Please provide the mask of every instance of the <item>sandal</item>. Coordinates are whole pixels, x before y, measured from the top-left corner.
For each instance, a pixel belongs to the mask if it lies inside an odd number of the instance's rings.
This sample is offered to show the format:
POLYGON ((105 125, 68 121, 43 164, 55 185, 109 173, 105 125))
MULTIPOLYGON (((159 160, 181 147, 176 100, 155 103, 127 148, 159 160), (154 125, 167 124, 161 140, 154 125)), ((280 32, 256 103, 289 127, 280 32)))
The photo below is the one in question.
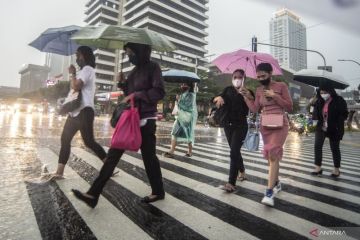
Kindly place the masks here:
POLYGON ((237 180, 242 181, 240 182, 247 180, 246 176, 245 175, 243 176, 239 175, 237 178, 237 180))
POLYGON ((174 154, 170 153, 171 152, 167 152, 162 155, 165 157, 170 158, 174 158, 175 157, 174 154))
POLYGON ((185 156, 187 157, 191 157, 193 155, 189 153, 186 153, 185 156))
POLYGON ((227 193, 231 193, 235 191, 236 189, 236 187, 229 183, 226 183, 221 189, 227 192, 227 193))

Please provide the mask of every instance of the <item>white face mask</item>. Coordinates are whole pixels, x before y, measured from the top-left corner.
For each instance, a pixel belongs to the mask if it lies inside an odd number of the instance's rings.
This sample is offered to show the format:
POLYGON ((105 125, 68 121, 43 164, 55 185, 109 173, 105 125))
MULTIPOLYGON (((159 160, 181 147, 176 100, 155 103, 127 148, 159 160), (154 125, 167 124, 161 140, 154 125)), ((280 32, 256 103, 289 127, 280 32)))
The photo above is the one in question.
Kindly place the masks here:
POLYGON ((326 93, 328 94, 320 94, 321 96, 325 101, 329 99, 330 95, 331 94, 326 93))
POLYGON ((233 79, 232 82, 232 83, 235 88, 239 88, 242 87, 243 79, 241 79, 235 78, 237 79, 233 79))

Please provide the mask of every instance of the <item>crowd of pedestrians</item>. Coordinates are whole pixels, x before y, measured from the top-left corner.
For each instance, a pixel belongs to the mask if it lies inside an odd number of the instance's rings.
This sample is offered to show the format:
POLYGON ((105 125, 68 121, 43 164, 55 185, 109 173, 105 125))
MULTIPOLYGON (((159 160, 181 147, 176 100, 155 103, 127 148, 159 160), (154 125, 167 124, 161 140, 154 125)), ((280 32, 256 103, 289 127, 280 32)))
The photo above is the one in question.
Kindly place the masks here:
MULTIPOLYGON (((293 105, 287 84, 273 80, 273 69, 270 63, 261 63, 256 66, 256 74, 259 85, 254 94, 245 84, 246 75, 241 66, 232 73, 232 85, 223 89, 221 93, 210 100, 218 109, 222 109, 222 121, 220 125, 224 130, 230 150, 230 164, 228 182, 221 188, 228 193, 236 191, 236 181, 246 181, 245 166, 241 153, 241 149, 248 132, 248 116, 250 112, 260 115, 260 131, 263 141, 263 156, 268 164, 268 179, 262 203, 269 206, 274 206, 274 198, 282 189, 279 177, 280 164, 283 157, 283 147, 288 134, 289 124, 287 113, 292 110, 293 105)), ((120 72, 118 78, 118 87, 126 94, 121 103, 133 101, 138 109, 140 117, 139 125, 141 133, 141 144, 140 148, 146 172, 151 188, 151 193, 141 199, 144 203, 148 203, 164 199, 165 193, 159 160, 156 154, 156 120, 157 104, 165 97, 165 92, 161 69, 159 65, 151 60, 151 47, 147 45, 134 43, 129 43, 124 46, 124 50, 134 67, 126 78, 120 72)), ((120 159, 126 149, 110 148, 107 153, 94 139, 93 125, 94 121, 95 68, 95 57, 91 48, 84 46, 80 46, 76 54, 76 61, 80 69, 76 74, 76 68, 72 64, 69 68, 71 87, 70 94, 75 91, 81 92, 81 105, 69 113, 61 136, 61 146, 57 171, 50 176, 54 179, 63 178, 65 166, 70 154, 71 140, 79 130, 85 143, 104 163, 98 176, 86 192, 74 189, 73 192, 76 197, 93 208, 97 205, 98 200, 107 181, 111 178, 120 159)), ((330 176, 335 178, 340 176, 340 165, 341 161, 340 142, 344 134, 344 123, 348 114, 346 103, 342 97, 338 96, 333 88, 329 85, 323 85, 318 88, 317 94, 313 102, 313 119, 317 120, 314 149, 315 155, 315 168, 311 175, 322 175, 322 149, 325 138, 329 138, 334 164, 334 169, 330 176)), ((177 96, 177 108, 174 112, 175 120, 171 133, 171 148, 163 157, 174 158, 177 143, 186 143, 188 147, 185 157, 191 158, 193 154, 192 149, 195 143, 195 131, 198 114, 197 110, 195 84, 190 82, 186 82, 180 85, 181 94, 177 96)))

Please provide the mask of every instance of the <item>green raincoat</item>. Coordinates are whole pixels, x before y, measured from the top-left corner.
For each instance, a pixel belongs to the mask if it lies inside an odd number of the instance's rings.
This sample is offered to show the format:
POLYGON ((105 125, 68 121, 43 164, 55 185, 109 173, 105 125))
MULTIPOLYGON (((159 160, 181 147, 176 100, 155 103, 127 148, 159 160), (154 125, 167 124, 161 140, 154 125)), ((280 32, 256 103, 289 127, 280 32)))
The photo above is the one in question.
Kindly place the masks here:
POLYGON ((183 142, 190 143, 194 144, 194 133, 198 115, 196 101, 196 94, 192 92, 187 91, 180 95, 178 104, 178 108, 177 117, 174 123, 173 128, 171 133, 172 137, 178 142, 183 142))

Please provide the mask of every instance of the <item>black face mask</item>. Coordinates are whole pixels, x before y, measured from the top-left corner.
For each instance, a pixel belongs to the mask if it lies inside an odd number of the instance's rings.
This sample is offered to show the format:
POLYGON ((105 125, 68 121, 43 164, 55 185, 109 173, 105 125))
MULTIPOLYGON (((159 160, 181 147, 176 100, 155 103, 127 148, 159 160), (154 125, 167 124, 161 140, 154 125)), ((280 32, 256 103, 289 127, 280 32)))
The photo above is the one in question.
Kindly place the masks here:
POLYGON ((133 55, 129 55, 129 59, 130 63, 132 63, 134 65, 138 65, 139 63, 139 61, 136 55, 132 54, 133 55))
POLYGON ((76 62, 78 66, 82 69, 85 65, 85 62, 84 61, 80 59, 76 59, 76 62))
POLYGON ((259 81, 261 85, 262 84, 264 86, 270 85, 269 84, 271 80, 270 76, 269 78, 262 80, 259 81))

